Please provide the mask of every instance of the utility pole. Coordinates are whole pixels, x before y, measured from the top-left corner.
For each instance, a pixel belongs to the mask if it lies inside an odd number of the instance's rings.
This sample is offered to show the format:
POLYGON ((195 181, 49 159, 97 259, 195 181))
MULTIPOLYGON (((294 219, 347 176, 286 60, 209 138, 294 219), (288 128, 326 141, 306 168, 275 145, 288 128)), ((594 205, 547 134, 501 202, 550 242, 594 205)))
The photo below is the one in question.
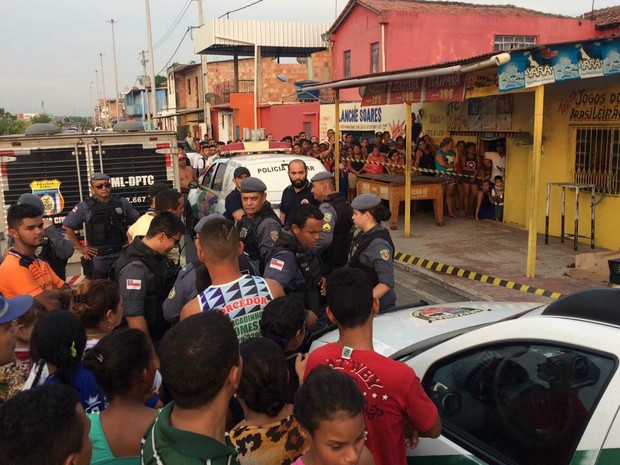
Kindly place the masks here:
POLYGON ((95 108, 93 104, 93 81, 90 81, 90 100, 92 123, 94 129, 95 123, 95 108))
POLYGON ((119 114, 120 116, 119 110, 120 102, 118 86, 117 60, 116 59, 115 39, 114 28, 114 24, 118 22, 118 20, 111 19, 108 21, 111 25, 112 33, 113 57, 114 65, 115 81, 116 103, 116 116, 117 122, 119 119, 119 114))
POLYGON ((102 89, 103 93, 104 107, 108 107, 108 111, 107 112, 108 116, 107 120, 109 120, 109 108, 107 102, 106 92, 104 75, 103 60, 103 53, 99 53, 100 59, 102 78, 102 89))
MULTIPOLYGON (((202 83, 203 83, 202 90, 203 109, 205 129, 205 138, 211 138, 212 136, 210 112, 210 103, 205 96, 208 92, 208 68, 205 54, 200 53, 201 61, 202 83)), ((204 25, 203 0, 198 0, 199 25, 201 29, 204 25)))
POLYGON ((153 54, 152 35, 151 28, 150 5, 150 0, 145 0, 146 13, 147 31, 147 36, 149 53, 150 69, 150 74, 151 97, 150 99, 151 103, 151 107, 153 116, 155 116, 157 112, 156 101, 156 91, 155 78, 154 61, 153 54))
POLYGON ((145 113, 146 121, 150 123, 150 104, 148 100, 148 94, 146 85, 148 76, 146 66, 147 61, 145 55, 146 51, 142 49, 141 54, 141 62, 143 69, 143 75, 140 81, 142 86, 144 87, 145 91, 143 98, 143 110, 145 113))
POLYGON ((100 93, 99 86, 98 71, 96 68, 95 72, 96 76, 96 83, 97 97, 96 101, 97 101, 96 109, 96 113, 97 117, 95 119, 95 124, 94 122, 95 126, 99 120, 98 116, 99 117, 101 113, 100 108, 100 93))

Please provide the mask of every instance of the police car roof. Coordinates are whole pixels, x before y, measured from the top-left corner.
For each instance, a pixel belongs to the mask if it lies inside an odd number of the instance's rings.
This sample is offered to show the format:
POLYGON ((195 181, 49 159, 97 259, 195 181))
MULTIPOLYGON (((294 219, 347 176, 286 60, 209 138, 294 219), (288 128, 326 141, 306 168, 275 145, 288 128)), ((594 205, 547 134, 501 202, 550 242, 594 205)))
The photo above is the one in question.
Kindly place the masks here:
POLYGON ((246 141, 244 142, 239 142, 223 145, 220 149, 220 155, 223 157, 230 157, 242 154, 259 154, 268 152, 269 153, 282 153, 290 151, 291 147, 287 142, 268 141, 246 141))

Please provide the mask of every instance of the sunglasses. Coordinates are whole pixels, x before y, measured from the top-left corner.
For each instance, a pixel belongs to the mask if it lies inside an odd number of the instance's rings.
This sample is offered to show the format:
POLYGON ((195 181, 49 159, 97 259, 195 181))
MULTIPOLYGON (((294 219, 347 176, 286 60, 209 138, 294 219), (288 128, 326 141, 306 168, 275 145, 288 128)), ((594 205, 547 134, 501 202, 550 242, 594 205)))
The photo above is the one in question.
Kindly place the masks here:
POLYGON ((96 189, 111 188, 111 183, 106 183, 102 184, 94 185, 92 186, 96 189))
POLYGON ((181 238, 176 238, 166 233, 164 233, 168 238, 173 240, 175 244, 175 246, 178 246, 180 242, 181 238))

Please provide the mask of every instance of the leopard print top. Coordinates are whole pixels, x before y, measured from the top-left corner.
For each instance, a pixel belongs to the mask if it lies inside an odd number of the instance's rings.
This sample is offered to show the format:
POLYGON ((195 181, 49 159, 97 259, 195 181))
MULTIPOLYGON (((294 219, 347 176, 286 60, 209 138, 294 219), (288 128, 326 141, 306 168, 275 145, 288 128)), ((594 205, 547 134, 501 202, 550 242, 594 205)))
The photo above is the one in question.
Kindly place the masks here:
POLYGON ((297 421, 291 415, 276 423, 257 426, 241 426, 231 430, 229 436, 231 441, 238 451, 241 465, 290 465, 307 450, 308 446, 300 433, 297 421))

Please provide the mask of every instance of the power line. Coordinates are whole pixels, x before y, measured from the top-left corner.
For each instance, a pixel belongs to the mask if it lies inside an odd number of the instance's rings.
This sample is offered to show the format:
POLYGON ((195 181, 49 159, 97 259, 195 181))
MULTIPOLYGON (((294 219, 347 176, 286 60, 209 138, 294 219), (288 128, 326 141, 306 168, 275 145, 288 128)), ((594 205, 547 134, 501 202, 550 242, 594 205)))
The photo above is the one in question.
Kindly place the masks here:
POLYGON ((187 2, 175 18, 172 24, 164 34, 157 42, 153 48, 156 49, 162 46, 168 39, 172 34, 176 28, 187 11, 190 5, 192 0, 188 0, 187 2))
POLYGON ((188 33, 191 29, 191 27, 188 27, 185 32, 180 42, 176 48, 172 55, 168 61, 164 66, 157 74, 158 76, 162 71, 166 70, 169 64, 172 60, 180 48, 184 40, 188 33))
POLYGON ((264 0, 258 0, 254 2, 239 8, 227 12, 218 17, 219 20, 225 16, 228 18, 229 14, 237 12, 245 9, 250 7, 254 5, 262 2, 264 0))

